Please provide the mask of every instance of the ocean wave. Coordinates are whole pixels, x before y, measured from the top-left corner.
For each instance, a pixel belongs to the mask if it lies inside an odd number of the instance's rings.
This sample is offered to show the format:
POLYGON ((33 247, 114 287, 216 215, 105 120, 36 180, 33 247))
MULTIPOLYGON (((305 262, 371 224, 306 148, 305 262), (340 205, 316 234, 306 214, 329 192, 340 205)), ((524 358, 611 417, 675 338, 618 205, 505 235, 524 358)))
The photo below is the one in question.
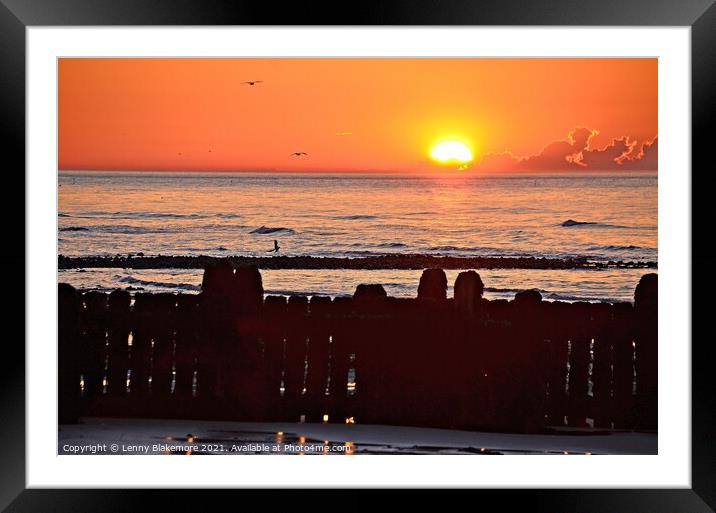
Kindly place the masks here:
POLYGON ((322 252, 321 256, 342 258, 361 257, 378 257, 388 255, 384 252, 379 252, 367 250, 351 250, 349 251, 326 251, 322 252))
POLYGON ((343 220, 373 220, 378 219, 378 216, 372 215, 346 215, 344 216, 338 216, 332 217, 332 219, 343 220))
POLYGON ((60 217, 90 218, 136 219, 198 219, 217 218, 230 219, 242 217, 237 213, 185 213, 140 211, 136 212, 126 211, 117 211, 113 212, 107 211, 87 211, 74 214, 62 213, 57 214, 60 217))
POLYGON ((407 247, 407 245, 403 243, 397 242, 393 242, 389 243, 382 243, 377 245, 377 247, 382 248, 398 248, 407 247))
POLYGON ((252 234, 264 234, 283 233, 292 234, 296 232, 292 229, 283 227, 272 227, 262 226, 249 232, 252 234))
POLYGON ((569 219, 560 224, 561 227, 587 227, 610 228, 629 228, 625 226, 603 223, 588 221, 577 221, 569 219))
POLYGON ((649 251, 654 251, 657 249, 633 245, 594 245, 587 248, 588 251, 630 251, 634 250, 649 251))
POLYGON ((87 211, 74 214, 72 217, 83 218, 104 218, 106 217, 118 219, 141 219, 170 218, 179 219, 183 218, 194 219, 208 217, 204 214, 192 213, 187 214, 164 212, 147 212, 139 211, 135 212, 127 211, 117 211, 113 212, 107 211, 87 211))
POLYGON ((507 293, 517 293, 527 289, 506 288, 488 287, 484 287, 484 291, 486 292, 507 293))
POLYGON ((612 303, 616 301, 603 298, 590 297, 559 293, 552 292, 554 293, 543 294, 543 299, 550 300, 558 301, 575 302, 608 302, 612 303))
MULTIPOLYGON (((389 249, 406 248, 409 246, 401 242, 382 242, 378 244, 367 244, 364 242, 352 242, 352 243, 345 245, 350 248, 368 248, 389 249)), ((339 250, 335 251, 323 251, 322 254, 339 257, 343 256, 364 255, 373 255, 377 256, 384 255, 393 255, 396 253, 384 253, 373 251, 370 249, 366 249, 362 250, 358 249, 354 250, 343 251, 339 250)))
POLYGON ((167 227, 160 227, 156 226, 148 227, 128 225, 98 225, 89 227, 79 226, 75 226, 60 228, 60 231, 65 232, 76 232, 83 231, 99 233, 122 234, 139 234, 162 233, 170 233, 175 232, 178 230, 167 227))
POLYGON ((577 221, 570 219, 567 220, 561 223, 561 226, 566 227, 576 226, 589 225, 594 225, 598 223, 593 222, 577 221))
POLYGON ((210 224, 196 225, 191 227, 187 227, 187 231, 191 230, 193 232, 199 232, 207 230, 218 230, 223 231, 240 230, 244 230, 249 227, 245 225, 235 224, 208 223, 210 224))
POLYGON ((530 291, 536 291, 540 293, 544 299, 552 294, 554 294, 546 290, 535 287, 525 288, 513 288, 485 287, 483 291, 490 292, 501 294, 516 294, 521 292, 530 291))
POLYGON ((327 295, 325 294, 312 292, 300 291, 287 290, 277 289, 273 289, 269 290, 264 290, 264 295, 295 296, 307 297, 317 295, 327 295))
POLYGON ((152 219, 199 219, 209 217, 208 215, 195 213, 187 214, 154 212, 138 212, 134 213, 115 213, 113 217, 121 217, 129 219, 145 219, 143 218, 152 219))
MULTIPOLYGON (((314 235, 323 237, 330 236, 343 236, 352 233, 348 231, 337 231, 329 230, 331 231, 321 230, 317 230, 307 229, 303 231, 302 230, 302 234, 307 235, 314 235)), ((325 241, 321 240, 312 244, 321 246, 325 245, 325 241)))
POLYGON ((197 292, 201 290, 201 286, 192 284, 180 283, 163 282, 148 280, 144 280, 130 276, 120 276, 116 275, 115 277, 118 282, 147 287, 151 287, 180 290, 193 291, 197 292))
POLYGON ((483 247, 465 247, 450 245, 437 246, 429 247, 427 251, 434 252, 450 252, 469 253, 474 256, 481 256, 524 257, 535 256, 533 257, 547 256, 540 253, 516 250, 508 250, 503 248, 483 247))
POLYGON ((509 288, 485 287, 483 291, 501 294, 508 294, 513 295, 528 290, 535 290, 542 295, 543 300, 575 302, 614 302, 614 300, 608 300, 604 298, 600 298, 588 296, 583 296, 564 293, 552 292, 538 288, 525 289, 527 288, 509 288))
POLYGON ((443 245, 441 246, 434 246, 427 249, 430 251, 473 251, 477 248, 469 248, 461 247, 450 245, 443 245))

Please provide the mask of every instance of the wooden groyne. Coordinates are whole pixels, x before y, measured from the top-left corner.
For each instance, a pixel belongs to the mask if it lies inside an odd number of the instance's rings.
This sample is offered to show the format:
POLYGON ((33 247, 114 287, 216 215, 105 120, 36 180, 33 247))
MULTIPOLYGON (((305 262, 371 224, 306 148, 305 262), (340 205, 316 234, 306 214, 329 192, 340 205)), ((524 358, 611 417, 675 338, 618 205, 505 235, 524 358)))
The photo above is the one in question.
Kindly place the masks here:
POLYGON ((381 285, 360 285, 351 298, 263 296, 260 272, 254 267, 235 268, 225 262, 206 268, 200 294, 135 294, 120 290, 107 294, 59 285, 59 422, 74 422, 81 416, 140 417, 264 421, 350 422, 540 433, 547 426, 586 426, 652 430, 657 428, 657 274, 645 274, 635 290, 635 303, 602 304, 545 302, 535 290, 518 293, 512 301, 482 299, 483 283, 475 271, 460 272, 455 284, 455 298, 446 298, 447 280, 441 268, 424 270, 415 300, 387 297, 381 285))

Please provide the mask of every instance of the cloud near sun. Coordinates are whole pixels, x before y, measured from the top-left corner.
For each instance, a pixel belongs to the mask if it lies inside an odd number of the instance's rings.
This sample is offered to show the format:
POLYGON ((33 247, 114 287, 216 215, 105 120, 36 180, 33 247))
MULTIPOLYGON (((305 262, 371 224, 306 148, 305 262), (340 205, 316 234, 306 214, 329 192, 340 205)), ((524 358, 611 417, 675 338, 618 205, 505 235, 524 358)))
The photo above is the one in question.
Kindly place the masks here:
POLYGON ((598 130, 582 127, 577 127, 569 132, 566 139, 549 143, 539 153, 528 156, 518 156, 508 151, 497 153, 487 153, 477 162, 470 166, 472 170, 495 171, 553 171, 576 170, 658 170, 658 139, 656 135, 652 140, 639 142, 626 136, 613 139, 610 143, 602 148, 593 148, 590 144, 591 139, 598 134, 598 130))

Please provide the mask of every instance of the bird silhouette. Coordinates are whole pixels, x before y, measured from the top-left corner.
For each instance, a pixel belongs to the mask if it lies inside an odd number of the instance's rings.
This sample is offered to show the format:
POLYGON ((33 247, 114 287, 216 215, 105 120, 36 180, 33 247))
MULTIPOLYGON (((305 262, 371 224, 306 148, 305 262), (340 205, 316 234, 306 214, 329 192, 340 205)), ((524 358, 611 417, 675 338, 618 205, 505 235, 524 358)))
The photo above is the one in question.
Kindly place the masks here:
POLYGON ((291 153, 291 156, 298 156, 296 157, 305 156, 303 155, 307 156, 309 155, 305 152, 295 152, 291 153))
POLYGON ((264 81, 259 80, 255 80, 253 81, 246 81, 242 82, 242 84, 246 84, 250 86, 253 86, 258 83, 262 83, 264 81))
POLYGON ((269 252, 279 252, 280 248, 280 247, 277 240, 274 240, 274 248, 270 250, 267 251, 269 252))

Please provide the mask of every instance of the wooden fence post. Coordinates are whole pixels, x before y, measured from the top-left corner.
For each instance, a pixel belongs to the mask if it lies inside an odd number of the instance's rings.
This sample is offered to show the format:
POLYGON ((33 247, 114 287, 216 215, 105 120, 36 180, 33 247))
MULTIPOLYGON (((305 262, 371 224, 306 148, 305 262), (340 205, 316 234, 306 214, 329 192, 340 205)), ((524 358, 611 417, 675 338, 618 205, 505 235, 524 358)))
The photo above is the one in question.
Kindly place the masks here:
MULTIPOLYGON (((308 373, 306 383, 306 397, 304 401, 307 421, 322 422, 324 417, 328 412, 328 399, 326 395, 329 373, 330 330, 329 325, 329 318, 332 308, 331 297, 313 296, 310 301, 309 307, 310 311, 310 326, 308 332, 309 341, 308 348, 308 373)), ((336 419, 331 419, 329 415, 328 421, 334 423, 336 419)))
POLYGON ((79 368, 78 337, 78 302, 77 293, 73 286, 59 283, 58 291, 58 423, 76 423, 80 414, 81 373, 79 368))
POLYGON ((129 327, 130 309, 130 297, 128 292, 123 290, 114 290, 109 295, 108 300, 109 310, 108 343, 109 362, 108 374, 108 395, 115 397, 124 397, 127 393, 127 372, 129 368, 129 356, 128 339, 130 331, 129 327))
POLYGON ((268 421, 279 421, 286 420, 282 408, 284 403, 281 391, 284 368, 284 356, 285 342, 287 334, 285 321, 287 309, 287 299, 282 296, 267 296, 262 311, 263 326, 262 330, 263 348, 263 388, 262 401, 264 405, 264 419, 268 421))
POLYGON ((636 288, 634 309, 636 353, 636 386, 637 428, 652 430, 658 429, 658 274, 651 273, 643 276, 636 288))

